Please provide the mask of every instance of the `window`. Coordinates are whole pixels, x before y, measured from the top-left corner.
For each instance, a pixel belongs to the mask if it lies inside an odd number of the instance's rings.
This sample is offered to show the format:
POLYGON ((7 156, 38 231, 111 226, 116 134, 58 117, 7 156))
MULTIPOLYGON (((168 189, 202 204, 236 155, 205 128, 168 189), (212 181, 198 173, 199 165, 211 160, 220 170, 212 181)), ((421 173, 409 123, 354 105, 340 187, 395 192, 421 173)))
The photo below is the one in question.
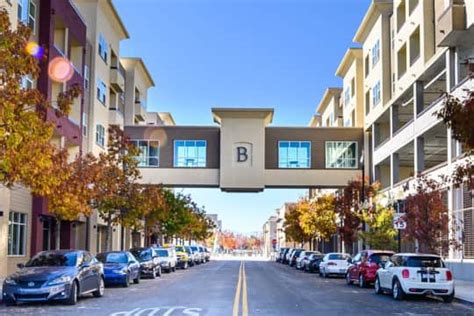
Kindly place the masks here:
POLYGON ((311 164, 310 160, 311 142, 309 141, 279 141, 278 145, 279 149, 279 168, 310 168, 311 164))
POLYGON ((350 127, 352 126, 352 122, 351 118, 347 118, 344 122, 344 126, 346 127, 350 127))
POLYGON ((32 89, 33 87, 33 82, 29 76, 23 76, 21 80, 21 87, 26 90, 32 89))
POLYGON ((370 111, 370 89, 366 91, 365 98, 365 114, 368 115, 370 111))
POLYGON ((18 21, 29 26, 31 29, 33 33, 34 35, 36 31, 36 6, 32 1, 28 0, 18 0, 18 21))
POLYGON ((334 126, 335 121, 335 117, 333 111, 330 115, 330 119, 329 117, 330 122, 329 122, 328 126, 334 126))
POLYGON ((344 92, 344 106, 348 106, 349 102, 350 102, 351 96, 350 88, 348 86, 344 92))
POLYGON ((355 78, 352 78, 351 83, 351 96, 352 98, 355 94, 355 78))
POLYGON ((372 68, 377 64, 380 58, 380 42, 378 39, 377 41, 373 47, 372 50, 372 68))
POLYGON ((82 114, 82 132, 83 136, 87 136, 88 121, 88 117, 86 113, 84 111, 82 114))
POLYGON ((409 49, 410 61, 410 66, 411 66, 419 59, 420 55, 420 31, 419 26, 411 35, 409 41, 410 45, 409 49))
POLYGON ((9 219, 8 242, 8 255, 13 256, 22 256, 26 255, 26 236, 27 232, 26 228, 27 224, 27 215, 23 213, 15 212, 11 211, 9 214, 9 219))
POLYGON ((342 168, 340 169, 349 168, 357 168, 357 142, 349 141, 327 141, 326 144, 326 168, 342 168))
POLYGON ((108 51, 108 44, 105 38, 101 33, 99 36, 98 49, 98 53, 105 63, 107 63, 108 51))
POLYGON ((96 144, 100 146, 101 147, 105 147, 105 129, 103 125, 97 124, 96 127, 96 144))
POLYGON ((373 107, 377 106, 380 102, 380 81, 378 81, 375 85, 372 90, 372 105, 373 107))
POLYGON ((137 147, 140 151, 139 155, 135 158, 138 160, 138 167, 159 167, 159 142, 151 140, 131 140, 132 144, 137 147))
POLYGON ((107 87, 105 83, 99 79, 97 83, 97 98, 104 106, 106 102, 106 95, 107 87))
POLYGON ((206 152, 207 144, 205 140, 176 140, 174 143, 174 167, 206 167, 206 152))
POLYGON ((35 34, 36 28, 36 6, 32 1, 29 2, 28 19, 28 25, 32 31, 33 34, 35 34))
POLYGON ((365 77, 367 77, 368 76, 370 72, 370 67, 369 56, 368 54, 365 58, 364 64, 365 72, 365 77))
POLYGON ((84 67, 84 88, 87 90, 89 90, 90 75, 89 68, 86 64, 84 67))

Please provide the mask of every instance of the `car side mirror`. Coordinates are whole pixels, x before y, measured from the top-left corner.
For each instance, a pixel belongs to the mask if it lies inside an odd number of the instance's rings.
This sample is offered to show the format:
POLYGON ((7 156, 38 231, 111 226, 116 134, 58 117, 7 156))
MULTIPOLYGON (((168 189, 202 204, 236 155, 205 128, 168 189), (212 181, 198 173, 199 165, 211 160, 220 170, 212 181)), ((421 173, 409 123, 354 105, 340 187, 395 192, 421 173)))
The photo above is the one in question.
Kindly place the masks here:
POLYGON ((348 258, 347 261, 349 264, 352 264, 353 262, 352 258, 348 258))
POLYGON ((18 263, 17 266, 19 269, 22 269, 26 266, 22 263, 18 263))

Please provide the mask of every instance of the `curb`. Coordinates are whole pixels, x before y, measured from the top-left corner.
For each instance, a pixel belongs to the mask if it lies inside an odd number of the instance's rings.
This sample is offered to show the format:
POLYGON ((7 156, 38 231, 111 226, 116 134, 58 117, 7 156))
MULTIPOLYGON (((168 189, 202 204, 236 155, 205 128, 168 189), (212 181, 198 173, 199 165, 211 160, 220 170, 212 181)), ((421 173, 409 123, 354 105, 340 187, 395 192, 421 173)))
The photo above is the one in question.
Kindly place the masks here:
POLYGON ((454 299, 455 302, 460 304, 465 305, 472 307, 474 307, 474 302, 464 299, 456 297, 454 299))

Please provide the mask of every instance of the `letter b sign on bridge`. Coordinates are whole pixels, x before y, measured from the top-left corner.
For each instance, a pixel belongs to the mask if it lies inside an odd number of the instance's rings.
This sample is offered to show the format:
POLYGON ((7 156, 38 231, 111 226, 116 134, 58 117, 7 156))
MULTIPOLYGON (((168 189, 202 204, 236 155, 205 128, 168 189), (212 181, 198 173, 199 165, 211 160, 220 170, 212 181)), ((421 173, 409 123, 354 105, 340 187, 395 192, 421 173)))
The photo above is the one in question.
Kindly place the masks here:
POLYGON ((244 142, 234 143, 234 154, 233 161, 235 166, 242 167, 251 167, 252 165, 252 144, 250 143, 244 142))
POLYGON ((238 146, 237 149, 237 162, 244 162, 248 160, 248 157, 247 148, 242 146, 238 146))

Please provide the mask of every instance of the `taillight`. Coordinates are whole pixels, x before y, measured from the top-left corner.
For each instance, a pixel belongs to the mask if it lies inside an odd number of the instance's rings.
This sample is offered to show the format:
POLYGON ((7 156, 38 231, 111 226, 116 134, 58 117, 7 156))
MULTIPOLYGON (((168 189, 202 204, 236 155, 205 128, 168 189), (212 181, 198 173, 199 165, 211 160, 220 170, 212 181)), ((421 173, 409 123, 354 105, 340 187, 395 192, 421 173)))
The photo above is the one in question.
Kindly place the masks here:
POLYGON ((337 265, 337 264, 333 262, 329 262, 328 265, 329 266, 333 266, 337 265))
POLYGON ((402 277, 406 279, 409 278, 410 274, 408 269, 403 269, 402 272, 402 277))
POLYGON ((447 281, 451 281, 453 280, 453 276, 451 271, 449 270, 447 270, 446 273, 446 277, 447 281))

